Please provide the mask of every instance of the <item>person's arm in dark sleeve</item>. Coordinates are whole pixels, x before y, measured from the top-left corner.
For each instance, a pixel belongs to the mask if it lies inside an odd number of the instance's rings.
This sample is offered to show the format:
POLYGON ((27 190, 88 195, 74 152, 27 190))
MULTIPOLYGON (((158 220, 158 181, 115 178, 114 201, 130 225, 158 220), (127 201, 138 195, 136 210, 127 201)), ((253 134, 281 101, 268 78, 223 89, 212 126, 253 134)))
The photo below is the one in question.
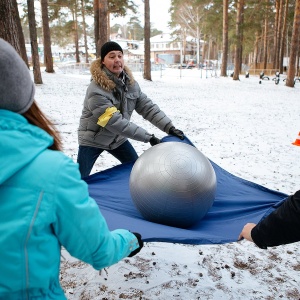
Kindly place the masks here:
POLYGON ((300 191, 297 191, 295 194, 289 197, 284 201, 280 207, 279 207, 264 219, 259 222, 251 231, 251 236, 254 242, 258 247, 263 248, 296 242, 300 240, 300 191))

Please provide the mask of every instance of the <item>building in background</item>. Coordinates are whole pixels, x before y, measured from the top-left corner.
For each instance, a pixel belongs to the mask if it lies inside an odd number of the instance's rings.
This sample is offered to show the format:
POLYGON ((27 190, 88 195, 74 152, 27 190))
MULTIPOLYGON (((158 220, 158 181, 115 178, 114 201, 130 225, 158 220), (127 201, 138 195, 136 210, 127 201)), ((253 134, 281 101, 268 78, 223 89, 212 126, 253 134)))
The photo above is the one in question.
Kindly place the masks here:
MULTIPOLYGON (((157 64, 162 64, 171 65, 183 63, 193 65, 196 61, 196 51, 197 47, 195 39, 189 38, 188 37, 184 44, 182 41, 177 41, 172 38, 170 34, 166 33, 162 33, 151 38, 150 40, 151 62, 157 64), (182 46, 185 45, 185 48, 182 46)), ((127 60, 130 62, 143 62, 144 58, 144 41, 133 41, 137 47, 127 47, 127 60)), ((200 40, 200 57, 202 57, 202 51, 201 51, 204 42, 200 40)), ((123 45, 120 40, 117 39, 113 41, 119 42, 122 47, 123 45)), ((130 39, 125 41, 130 44, 130 39)))

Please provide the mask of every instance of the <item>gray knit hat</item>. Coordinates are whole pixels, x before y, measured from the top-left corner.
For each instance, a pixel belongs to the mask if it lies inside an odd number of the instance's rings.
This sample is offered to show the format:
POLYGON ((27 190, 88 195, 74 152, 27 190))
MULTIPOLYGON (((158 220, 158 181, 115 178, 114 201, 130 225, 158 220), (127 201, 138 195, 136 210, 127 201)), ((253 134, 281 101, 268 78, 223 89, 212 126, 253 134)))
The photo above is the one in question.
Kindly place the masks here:
POLYGON ((100 53, 100 55, 103 62, 105 56, 111 51, 121 51, 123 54, 123 50, 119 44, 115 42, 111 41, 109 41, 102 45, 100 53))
POLYGON ((21 114, 25 112, 29 109, 32 104, 34 100, 35 89, 34 84, 31 78, 28 68, 23 60, 13 47, 8 43, 2 39, 0 39, 0 109, 4 109, 12 111, 21 114))

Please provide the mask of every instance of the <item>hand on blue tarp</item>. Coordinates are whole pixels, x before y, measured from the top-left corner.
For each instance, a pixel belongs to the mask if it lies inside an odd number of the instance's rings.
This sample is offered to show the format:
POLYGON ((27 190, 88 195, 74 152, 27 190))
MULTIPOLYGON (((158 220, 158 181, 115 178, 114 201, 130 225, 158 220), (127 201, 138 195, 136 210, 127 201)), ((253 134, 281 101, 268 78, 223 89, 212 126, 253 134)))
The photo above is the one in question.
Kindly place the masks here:
POLYGON ((179 138, 182 140, 184 139, 184 134, 181 130, 177 129, 173 126, 169 129, 169 134, 179 138))
POLYGON ((156 136, 155 138, 155 135, 151 135, 153 136, 151 137, 149 143, 150 141, 151 146, 152 146, 156 145, 160 143, 160 138, 159 140, 156 136))
POLYGON ((133 251, 127 256, 130 257, 131 257, 137 254, 138 253, 139 253, 143 246, 143 243, 141 235, 138 233, 132 232, 136 237, 138 241, 139 245, 139 247, 133 251))

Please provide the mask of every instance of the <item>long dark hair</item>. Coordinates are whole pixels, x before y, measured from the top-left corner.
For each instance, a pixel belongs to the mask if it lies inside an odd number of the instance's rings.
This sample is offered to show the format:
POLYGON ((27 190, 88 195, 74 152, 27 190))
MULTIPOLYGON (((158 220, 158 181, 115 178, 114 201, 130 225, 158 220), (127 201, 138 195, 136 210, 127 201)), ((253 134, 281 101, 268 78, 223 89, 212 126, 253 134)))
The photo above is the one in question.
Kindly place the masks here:
POLYGON ((40 109, 35 101, 34 101, 30 108, 24 114, 23 112, 23 116, 27 119, 29 123, 38 127, 42 129, 48 133, 48 134, 54 138, 54 142, 50 147, 49 145, 49 149, 54 150, 62 151, 62 145, 61 138, 59 133, 56 129, 55 126, 46 116, 40 109))

